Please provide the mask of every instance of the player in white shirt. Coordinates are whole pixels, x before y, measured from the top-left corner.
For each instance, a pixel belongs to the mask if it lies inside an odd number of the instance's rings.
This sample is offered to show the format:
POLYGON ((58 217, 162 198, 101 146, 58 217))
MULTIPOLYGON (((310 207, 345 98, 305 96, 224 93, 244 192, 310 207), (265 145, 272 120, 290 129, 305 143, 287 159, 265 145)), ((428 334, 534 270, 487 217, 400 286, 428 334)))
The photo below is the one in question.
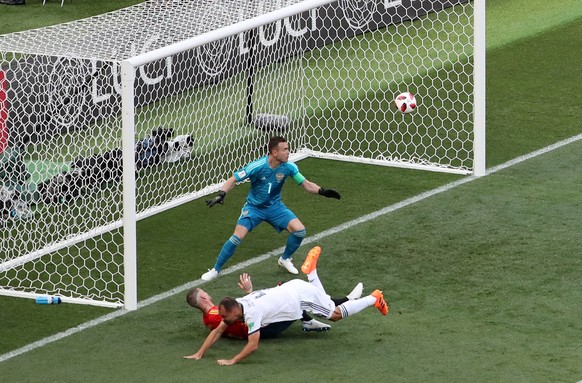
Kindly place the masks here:
POLYGON ((337 306, 332 298, 325 292, 317 273, 316 266, 321 250, 320 246, 316 246, 309 252, 301 269, 307 275, 309 282, 295 279, 273 288, 256 291, 241 298, 234 298, 226 297, 218 305, 222 320, 221 324, 208 335, 201 347, 196 353, 184 358, 191 359, 201 359, 206 351, 219 339, 226 328, 237 320, 244 321, 248 327, 248 336, 247 343, 241 352, 236 355, 231 359, 223 359, 216 361, 220 365, 231 365, 239 362, 257 350, 260 338, 260 329, 272 323, 288 321, 300 319, 304 310, 332 321, 337 321, 361 311, 370 306, 375 306, 383 315, 387 315, 388 307, 380 290, 376 290, 368 296, 354 300, 349 300, 337 306))

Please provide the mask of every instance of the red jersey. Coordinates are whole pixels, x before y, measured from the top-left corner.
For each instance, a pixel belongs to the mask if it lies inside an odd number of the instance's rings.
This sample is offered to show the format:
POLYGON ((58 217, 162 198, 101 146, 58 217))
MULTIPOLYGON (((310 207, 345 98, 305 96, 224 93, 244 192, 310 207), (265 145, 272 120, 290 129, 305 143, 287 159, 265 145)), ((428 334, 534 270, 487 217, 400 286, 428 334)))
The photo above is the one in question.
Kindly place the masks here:
MULTIPOLYGON (((248 328, 245 323, 240 321, 236 321, 236 322, 228 326, 222 336, 225 336, 243 339, 247 339, 248 335, 248 328)), ((218 326, 222 321, 222 317, 219 315, 218 306, 214 305, 207 313, 203 315, 203 321, 206 327, 212 330, 218 327, 218 326)))

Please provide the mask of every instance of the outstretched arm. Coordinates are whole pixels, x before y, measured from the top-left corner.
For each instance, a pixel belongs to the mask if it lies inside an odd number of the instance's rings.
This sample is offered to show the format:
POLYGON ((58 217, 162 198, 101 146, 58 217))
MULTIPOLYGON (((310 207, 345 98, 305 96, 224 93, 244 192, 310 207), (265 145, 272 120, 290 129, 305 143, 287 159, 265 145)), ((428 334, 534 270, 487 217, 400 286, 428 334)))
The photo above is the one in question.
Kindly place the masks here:
POLYGON ((224 199, 226 195, 229 191, 233 189, 236 184, 236 180, 234 176, 231 176, 222 186, 220 190, 215 197, 211 199, 206 201, 206 204, 210 207, 211 207, 218 203, 222 204, 224 203, 224 199))
POLYGON ((305 179, 301 185, 304 189, 306 191, 313 194, 317 194, 320 187, 319 185, 306 179, 305 179))
POLYGON ((217 360, 218 365, 231 365, 235 364, 239 362, 250 355, 257 350, 260 338, 260 331, 256 331, 255 333, 249 335, 247 343, 241 352, 233 357, 232 359, 228 360, 217 360))
POLYGON ((233 189, 236 184, 236 180, 234 176, 231 176, 223 185, 221 188, 221 190, 225 191, 227 193, 231 190, 233 189))
POLYGON ((198 360, 202 358, 206 350, 208 350, 222 335, 225 330, 228 326, 225 322, 221 322, 218 327, 211 331, 207 337, 198 351, 194 354, 188 356, 184 356, 185 359, 193 359, 198 360))
POLYGON ((336 190, 332 189, 325 189, 321 187, 315 183, 305 179, 301 185, 307 192, 315 194, 318 194, 328 198, 334 198, 340 200, 341 196, 336 190))

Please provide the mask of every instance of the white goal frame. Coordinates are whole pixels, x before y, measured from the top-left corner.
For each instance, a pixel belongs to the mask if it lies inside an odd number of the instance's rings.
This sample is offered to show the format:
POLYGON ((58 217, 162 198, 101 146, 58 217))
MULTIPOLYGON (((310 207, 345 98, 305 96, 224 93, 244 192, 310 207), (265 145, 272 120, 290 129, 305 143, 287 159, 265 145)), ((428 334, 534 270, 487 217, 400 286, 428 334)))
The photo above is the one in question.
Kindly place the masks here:
MULTIPOLYGON (((281 9, 197 36, 193 38, 122 61, 121 66, 122 90, 122 117, 123 139, 124 189, 124 234, 125 300, 125 308, 134 311, 137 307, 137 253, 135 193, 136 184, 135 177, 134 148, 135 126, 134 86, 136 69, 146 64, 189 50, 277 21, 333 2, 338 0, 307 0, 300 3, 281 9)), ((207 188, 205 194, 219 189, 220 184, 216 184, 207 188)), ((191 201, 199 196, 191 196, 191 201)), ((166 210, 169 206, 158 211, 166 210)))
MULTIPOLYGON (((124 207, 126 219, 124 219, 124 230, 126 269, 126 308, 131 310, 137 308, 137 269, 136 265, 137 253, 135 232, 136 234, 135 189, 135 172, 133 158, 133 141, 135 136, 134 105, 134 85, 136 69, 146 64, 232 36, 328 4, 336 2, 338 0, 307 0, 297 4, 197 36, 191 39, 131 58, 121 63, 124 143, 124 207)), ((486 31, 485 0, 474 0, 474 80, 475 84, 474 103, 474 176, 485 176, 485 91, 486 31)), ((356 159, 303 149, 292 157, 295 161, 309 157, 315 157, 345 161, 382 165, 387 166, 385 161, 365 159, 356 159)), ((426 170, 426 167, 404 164, 388 164, 388 166, 399 166, 409 168, 426 170)), ((210 192, 218 190, 221 184, 214 184, 206 190, 210 192)), ((466 173, 453 170, 447 171, 454 173, 466 173)), ((192 195, 191 200, 200 198, 192 195)), ((448 172, 439 168, 433 170, 448 172)))
MULTIPOLYGON (((49 253, 116 229, 123 228, 124 296, 123 306, 128 310, 137 310, 137 245, 136 224, 139 220, 191 201, 218 190, 222 183, 215 183, 193 193, 183 195, 173 200, 137 213, 136 204, 136 166, 134 161, 136 132, 135 110, 135 90, 136 72, 138 68, 199 47, 258 28, 313 9, 337 2, 339 0, 306 0, 280 9, 196 36, 192 38, 123 60, 120 64, 121 89, 122 149, 123 173, 123 219, 94 229, 88 232, 48 246, 26 255, 0 264, 0 271, 37 259, 49 253)), ((486 39, 485 0, 473 0, 473 112, 473 166, 470 170, 421 165, 412 163, 345 156, 306 148, 297 148, 291 158, 296 161, 304 158, 313 157, 370 164, 436 171, 464 175, 482 176, 486 174, 485 149, 485 87, 486 39)), ((121 307, 119 303, 65 297, 62 302, 81 303, 109 307, 121 307)), ((39 294, 0 288, 0 295, 34 298, 39 294)), ((383 0, 387 6, 400 5, 400 0, 395 1, 383 0)))

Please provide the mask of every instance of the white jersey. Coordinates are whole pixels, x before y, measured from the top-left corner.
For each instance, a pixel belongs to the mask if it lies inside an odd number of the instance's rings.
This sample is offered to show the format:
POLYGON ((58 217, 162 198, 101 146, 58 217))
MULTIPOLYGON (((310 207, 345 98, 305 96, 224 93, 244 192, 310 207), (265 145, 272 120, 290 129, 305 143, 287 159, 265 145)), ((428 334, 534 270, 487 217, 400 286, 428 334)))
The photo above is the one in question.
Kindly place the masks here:
POLYGON ((248 327, 248 333, 251 334, 272 323, 301 319, 303 310, 329 318, 335 308, 335 304, 324 291, 306 281, 295 279, 273 288, 263 290, 259 290, 241 298, 236 299, 243 307, 244 320, 248 327))

